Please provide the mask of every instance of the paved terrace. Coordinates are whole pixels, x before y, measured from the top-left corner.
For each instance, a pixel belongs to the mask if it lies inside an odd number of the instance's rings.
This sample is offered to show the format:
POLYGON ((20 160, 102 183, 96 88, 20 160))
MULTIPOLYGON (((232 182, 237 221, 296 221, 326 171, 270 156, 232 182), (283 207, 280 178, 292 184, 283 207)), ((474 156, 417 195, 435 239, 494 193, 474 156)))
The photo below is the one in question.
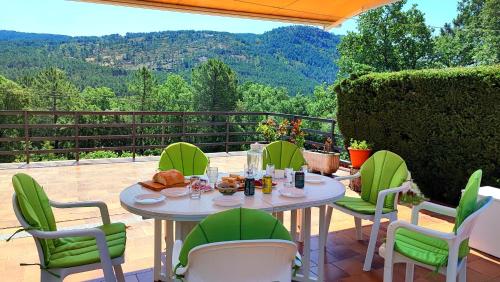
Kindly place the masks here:
MULTIPOLYGON (((150 178, 156 169, 158 157, 140 158, 135 162, 125 159, 93 160, 82 160, 78 166, 73 161, 34 163, 29 165, 13 164, 0 165, 0 197, 1 201, 0 218, 0 281, 39 281, 39 270, 37 266, 19 266, 19 262, 34 263, 38 262, 36 250, 33 240, 22 233, 9 243, 4 240, 19 227, 11 207, 11 199, 12 193, 11 178, 15 173, 24 172, 36 178, 45 189, 51 199, 62 202, 92 200, 105 201, 108 205, 112 221, 122 221, 128 225, 128 237, 124 269, 128 281, 152 281, 153 222, 131 214, 122 209, 119 202, 119 194, 122 189, 140 180, 150 178)), ((354 222, 352 217, 334 210, 327 246, 325 274, 326 281, 382 281, 383 273, 383 260, 379 255, 375 256, 372 271, 366 273, 361 270, 367 246, 371 222, 364 222, 364 241, 355 241, 354 222)), ((472 250, 469 256, 468 273, 468 281, 480 282, 485 281, 500 281, 500 261, 472 250)), ((54 210, 59 228, 90 226, 100 224, 98 209, 88 208, 54 210)), ((218 167, 222 172, 237 172, 242 170, 246 155, 237 153, 210 154, 211 164, 218 167)), ((433 217, 432 214, 421 215, 420 223, 424 226, 443 231, 450 231, 453 225, 449 219, 433 217)), ((415 281, 444 281, 444 277, 427 270, 417 267, 415 281)), ((69 276, 66 281, 101 280, 102 271, 93 271, 69 276)), ((410 221, 411 210, 404 206, 399 206, 399 218, 410 221)), ((404 281, 404 266, 399 264, 395 271, 395 281, 404 281)), ((317 266, 317 238, 313 238, 312 266, 317 266)), ((387 226, 387 222, 380 227, 379 244, 384 239, 387 226)), ((313 230, 318 230, 317 211, 313 210, 313 230)), ((347 195, 356 195, 353 191, 348 190, 347 195)), ((344 171, 339 171, 339 175, 348 174, 344 171)), ((290 222, 286 216, 285 222, 290 222)))

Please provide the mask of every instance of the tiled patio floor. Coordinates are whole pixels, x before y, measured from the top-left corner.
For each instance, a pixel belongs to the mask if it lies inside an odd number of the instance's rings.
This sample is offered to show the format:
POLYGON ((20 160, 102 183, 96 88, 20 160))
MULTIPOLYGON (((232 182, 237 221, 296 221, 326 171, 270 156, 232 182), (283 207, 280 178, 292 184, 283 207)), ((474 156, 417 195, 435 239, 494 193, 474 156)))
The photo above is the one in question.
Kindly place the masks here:
MULTIPOLYGON (((129 226, 125 265, 123 265, 128 281, 152 281, 153 224, 151 220, 144 220, 127 212, 121 208, 118 197, 121 190, 139 180, 148 179, 156 169, 157 161, 153 159, 145 159, 135 162, 102 161, 98 164, 63 166, 56 166, 52 162, 50 168, 35 164, 28 168, 15 168, 11 165, 0 167, 0 253, 0 281, 37 281, 39 277, 38 266, 19 266, 20 262, 29 263, 38 262, 35 246, 31 238, 23 236, 6 243, 5 238, 18 228, 18 224, 12 211, 11 204, 12 187, 10 181, 13 174, 20 172, 25 172, 35 177, 45 188, 50 198, 60 202, 91 200, 102 200, 108 204, 112 221, 123 221, 129 226)), ((334 211, 327 247, 325 273, 327 281, 382 281, 383 259, 376 254, 371 272, 362 272, 362 266, 371 224, 366 221, 364 229, 365 241, 354 240, 354 222, 352 217, 334 211)), ((468 281, 478 282, 487 281, 500 281, 500 260, 473 251, 469 256, 468 273, 468 281)), ((89 208, 55 210, 59 228, 99 224, 99 215, 97 210, 89 208)), ((242 170, 245 157, 239 153, 229 156, 219 154, 211 157, 211 163, 225 172, 236 172, 242 170)), ((453 223, 428 215, 421 215, 421 224, 437 230, 450 231, 453 223)), ((427 270, 417 268, 415 281, 444 281, 444 277, 427 270)), ((102 271, 94 271, 70 276, 65 281, 99 280, 102 276, 102 271)), ((410 219, 410 209, 400 205, 399 218, 406 220, 410 219)), ((395 270, 395 281, 404 281, 404 270, 401 264, 395 270)), ((314 237, 312 265, 317 267, 317 239, 314 237)), ((385 236, 387 222, 382 227, 379 236, 380 242, 385 236)), ((313 222, 313 230, 318 231, 318 221, 313 222)), ((313 208, 313 219, 317 217, 313 208)), ((348 190, 347 194, 356 194, 348 190)), ((318 268, 313 267, 313 272, 318 268)))

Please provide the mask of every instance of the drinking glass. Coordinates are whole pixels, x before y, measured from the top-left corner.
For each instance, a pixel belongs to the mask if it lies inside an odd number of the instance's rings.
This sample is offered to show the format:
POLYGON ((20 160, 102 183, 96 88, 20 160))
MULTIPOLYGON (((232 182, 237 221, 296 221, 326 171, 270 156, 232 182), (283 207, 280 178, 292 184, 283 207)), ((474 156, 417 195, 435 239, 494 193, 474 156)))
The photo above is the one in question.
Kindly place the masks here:
POLYGON ((274 172, 275 168, 274 164, 267 164, 266 167, 266 174, 271 176, 274 177, 274 172))
POLYGON ((288 187, 293 187, 294 176, 293 172, 294 172, 293 168, 285 168, 285 186, 288 187))
POLYGON ((189 190, 190 198, 193 199, 200 199, 201 197, 201 184, 200 180, 196 180, 192 182, 191 182, 189 186, 189 190))
POLYGON ((215 186, 216 183, 218 178, 218 167, 208 167, 207 172, 208 179, 210 184, 213 184, 215 186))

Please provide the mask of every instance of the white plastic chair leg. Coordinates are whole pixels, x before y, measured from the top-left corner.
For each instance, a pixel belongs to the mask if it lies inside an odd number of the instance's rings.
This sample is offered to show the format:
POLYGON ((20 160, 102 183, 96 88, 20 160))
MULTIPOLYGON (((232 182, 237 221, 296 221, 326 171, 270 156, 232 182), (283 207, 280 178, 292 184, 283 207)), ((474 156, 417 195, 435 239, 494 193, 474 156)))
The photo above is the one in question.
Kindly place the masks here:
POLYGON ((64 280, 61 278, 57 277, 54 275, 44 270, 40 270, 40 281, 43 282, 61 282, 64 280))
POLYGON ((368 247, 363 268, 364 271, 370 271, 371 269, 372 262, 376 245, 377 238, 379 230, 380 224, 380 218, 375 218, 371 231, 370 236, 368 247))
POLYGON ((354 217, 356 233, 356 239, 360 241, 363 240, 362 231, 362 222, 361 218, 354 217))
POLYGON ((384 267, 383 282, 392 282, 393 278, 393 264, 392 259, 393 258, 389 258, 390 255, 392 257, 392 254, 388 254, 386 250, 384 265, 384 267))
POLYGON ((414 264, 412 263, 407 262, 406 265, 405 278, 405 282, 413 282, 414 276, 414 264))
MULTIPOLYGON (((466 282, 466 275, 467 277, 466 272, 467 266, 466 261, 460 270, 458 274, 458 282, 466 282)), ((466 259, 465 257, 464 259, 466 259)))
POLYGON ((114 268, 116 278, 118 282, 125 282, 125 279, 123 271, 121 265, 116 265, 112 268, 114 268))
POLYGON ((449 254, 448 259, 446 274, 446 282, 456 282, 457 280, 457 273, 458 253, 458 248, 454 249, 452 249, 449 254))

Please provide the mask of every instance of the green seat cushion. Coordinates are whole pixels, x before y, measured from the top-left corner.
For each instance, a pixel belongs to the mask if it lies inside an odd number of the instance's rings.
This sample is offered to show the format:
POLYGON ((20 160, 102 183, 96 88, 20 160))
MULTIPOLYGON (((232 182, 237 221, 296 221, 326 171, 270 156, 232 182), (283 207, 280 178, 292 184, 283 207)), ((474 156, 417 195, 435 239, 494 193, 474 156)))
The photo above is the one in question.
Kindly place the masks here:
POLYGON ((278 169, 292 168, 297 171, 306 163, 301 150, 294 144, 287 141, 275 141, 266 146, 263 152, 263 169, 265 169, 267 164, 274 164, 275 168, 278 169))
MULTIPOLYGON (((448 254, 448 243, 444 240, 429 236, 403 228, 399 228, 396 232, 394 249, 401 254, 424 264, 434 266, 438 269, 447 264, 448 254)), ((468 251, 460 249, 459 254, 459 258, 467 257, 468 251)))
MULTIPOLYGON (((376 205, 366 201, 360 198, 343 196, 344 197, 333 204, 353 211, 359 213, 364 214, 371 215, 375 214, 376 209, 376 205)), ((387 208, 384 207, 382 211, 384 213, 388 213, 394 211, 393 209, 387 208)))
POLYGON ((181 171, 185 176, 196 175, 201 175, 205 174, 206 169, 208 165, 208 157, 197 146, 187 143, 183 142, 179 142, 170 145, 162 152, 159 163, 159 170, 164 171, 164 170, 175 169, 181 171))
MULTIPOLYGON (((447 264, 448 254, 448 245, 446 241, 412 231, 404 228, 401 228, 396 231, 395 242, 395 250, 408 257, 425 264, 435 266, 437 269, 447 264)), ((468 216, 483 206, 484 202, 477 203, 477 197, 482 175, 482 171, 477 169, 471 176, 461 197, 457 210, 457 214, 453 231, 456 233, 461 224, 465 221, 468 216)), ((467 256, 469 252, 468 239, 461 242, 459 249, 459 259, 467 256)))
MULTIPOLYGON (((52 250, 47 267, 50 268, 64 268, 90 264, 100 262, 100 257, 96 242, 96 240, 92 237, 69 237, 59 239, 56 247, 52 250)), ((122 256, 124 254, 126 242, 126 236, 125 225, 122 223, 113 223, 100 226, 98 228, 104 231, 105 234, 109 252, 112 259, 122 256)))
POLYGON ((293 241, 288 231, 278 220, 268 213, 258 210, 240 208, 236 208, 211 215, 206 218, 197 225, 188 235, 185 240, 179 255, 179 263, 176 267, 188 265, 188 255, 191 249, 201 245, 218 242, 241 240, 277 239, 293 241))
MULTIPOLYGON (((45 231, 57 231, 56 222, 47 196, 42 187, 29 175, 23 173, 19 173, 13 176, 12 181, 20 211, 26 222, 34 229, 45 231)), ((50 256, 51 252, 55 247, 55 242, 58 240, 46 239, 38 239, 43 252, 45 262, 47 262, 50 256)))

